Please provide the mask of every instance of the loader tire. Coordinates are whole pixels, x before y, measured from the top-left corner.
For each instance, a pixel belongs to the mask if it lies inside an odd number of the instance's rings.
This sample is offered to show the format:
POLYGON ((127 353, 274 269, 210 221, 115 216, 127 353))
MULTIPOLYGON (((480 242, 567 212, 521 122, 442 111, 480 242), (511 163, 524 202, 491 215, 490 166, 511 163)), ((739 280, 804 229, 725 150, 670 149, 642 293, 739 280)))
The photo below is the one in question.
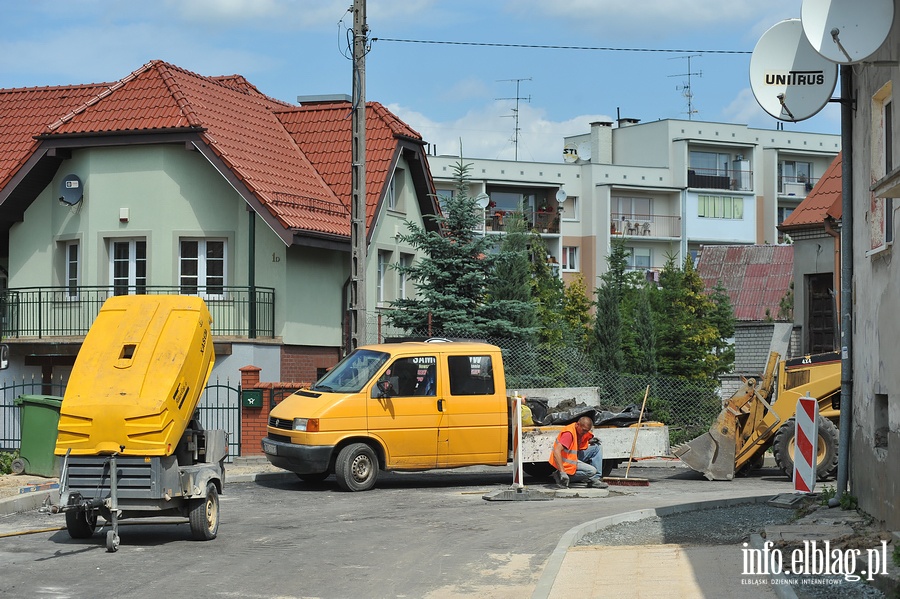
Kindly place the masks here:
POLYGON ((216 538, 219 524, 219 501, 217 488, 213 482, 208 482, 204 499, 190 499, 189 516, 190 526, 192 537, 196 540, 208 541, 216 538))
POLYGON ((71 539, 83 539, 92 537, 96 529, 97 521, 97 512, 94 510, 70 510, 65 512, 66 528, 71 539))
POLYGON ((365 443, 355 443, 345 447, 339 452, 335 467, 335 474, 338 485, 343 491, 363 491, 371 489, 375 484, 377 478, 379 466, 378 459, 373 449, 365 443))
MULTIPOLYGON (((829 419, 818 416, 818 429, 816 477, 818 481, 826 480, 835 476, 837 471, 839 434, 836 425, 829 419)), ((775 433, 772 448, 776 463, 789 479, 793 480, 795 446, 794 442, 795 430, 795 419, 791 418, 775 433)))

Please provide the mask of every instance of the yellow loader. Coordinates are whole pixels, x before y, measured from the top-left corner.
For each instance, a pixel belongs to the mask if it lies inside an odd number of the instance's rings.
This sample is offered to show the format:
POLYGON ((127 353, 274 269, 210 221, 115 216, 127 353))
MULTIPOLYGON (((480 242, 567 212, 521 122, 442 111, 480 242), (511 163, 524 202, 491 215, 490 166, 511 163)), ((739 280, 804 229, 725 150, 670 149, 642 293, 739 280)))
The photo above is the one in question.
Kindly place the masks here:
POLYGON ((762 381, 745 379, 742 386, 729 399, 707 433, 673 448, 673 453, 692 469, 703 474, 710 480, 732 480, 736 473, 744 473, 762 466, 764 452, 771 447, 776 463, 789 478, 793 478, 795 419, 797 399, 808 394, 818 400, 817 480, 832 478, 837 471, 840 406, 841 364, 839 351, 779 361, 779 353, 771 352, 762 381))

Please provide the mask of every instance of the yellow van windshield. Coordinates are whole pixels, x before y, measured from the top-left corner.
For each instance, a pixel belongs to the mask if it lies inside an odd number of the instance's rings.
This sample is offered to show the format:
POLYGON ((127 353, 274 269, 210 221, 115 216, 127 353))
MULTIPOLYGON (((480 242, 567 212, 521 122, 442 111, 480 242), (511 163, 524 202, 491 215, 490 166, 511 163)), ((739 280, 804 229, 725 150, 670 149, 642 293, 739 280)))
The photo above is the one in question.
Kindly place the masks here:
POLYGON ((391 357, 388 353, 362 349, 358 349, 347 356, 311 387, 311 391, 352 393, 361 391, 371 379, 387 361, 391 357))

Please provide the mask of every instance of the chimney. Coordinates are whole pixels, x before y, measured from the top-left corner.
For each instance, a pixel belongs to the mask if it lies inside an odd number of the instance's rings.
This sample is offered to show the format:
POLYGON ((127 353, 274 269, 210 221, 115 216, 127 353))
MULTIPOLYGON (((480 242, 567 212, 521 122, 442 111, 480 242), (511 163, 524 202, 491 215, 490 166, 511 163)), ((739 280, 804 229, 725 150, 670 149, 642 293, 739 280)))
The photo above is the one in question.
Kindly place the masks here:
POLYGON ((637 124, 640 122, 640 119, 630 118, 623 118, 618 118, 618 125, 620 128, 629 126, 637 124))
POLYGON ((604 121, 600 122, 592 122, 590 134, 591 152, 591 163, 612 164, 613 160, 612 151, 612 122, 604 121))

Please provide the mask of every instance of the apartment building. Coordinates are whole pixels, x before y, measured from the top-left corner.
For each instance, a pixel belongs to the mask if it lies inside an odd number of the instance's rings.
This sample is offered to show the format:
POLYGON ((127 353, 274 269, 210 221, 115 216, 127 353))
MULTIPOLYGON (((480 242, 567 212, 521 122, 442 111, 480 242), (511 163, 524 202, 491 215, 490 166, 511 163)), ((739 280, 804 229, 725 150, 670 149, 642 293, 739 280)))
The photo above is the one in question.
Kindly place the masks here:
MULTIPOLYGON (((548 260, 558 267, 564 281, 580 272, 590 290, 596 285, 597 277, 606 270, 606 259, 613 239, 623 239, 630 251, 630 268, 644 271, 649 279, 655 279, 670 254, 681 260, 684 255, 695 256, 705 244, 774 244, 781 240, 777 227, 806 196, 840 150, 840 135, 756 129, 744 125, 671 119, 642 123, 635 119, 621 119, 617 122, 591 122, 590 131, 562 139, 559 162, 540 163, 461 157, 469 166, 470 194, 489 196, 484 212, 485 235, 502 235, 504 214, 520 209, 543 237, 549 249, 548 260)), ((455 190, 454 167, 460 156, 429 156, 430 168, 438 195, 449 195, 455 190)))

